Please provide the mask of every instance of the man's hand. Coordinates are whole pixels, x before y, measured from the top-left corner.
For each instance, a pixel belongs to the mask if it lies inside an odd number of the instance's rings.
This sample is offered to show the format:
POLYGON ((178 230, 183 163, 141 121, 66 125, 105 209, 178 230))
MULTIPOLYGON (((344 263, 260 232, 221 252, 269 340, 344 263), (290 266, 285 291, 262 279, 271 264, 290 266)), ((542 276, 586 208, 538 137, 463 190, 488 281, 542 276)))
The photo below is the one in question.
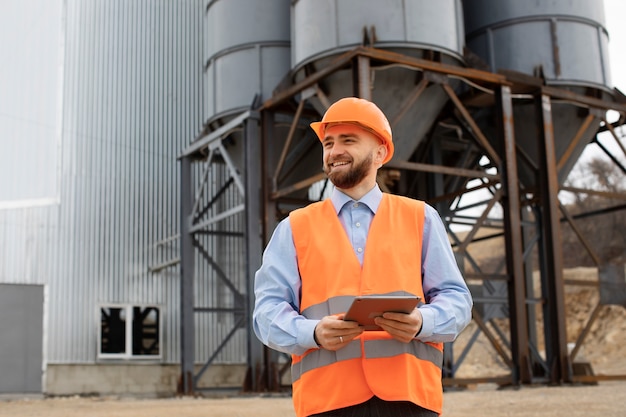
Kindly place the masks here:
POLYGON ((335 351, 345 346, 356 337, 363 332, 363 328, 359 326, 357 322, 345 321, 343 320, 344 314, 331 316, 326 316, 315 326, 314 334, 316 342, 323 348, 328 350, 335 351))
POLYGON ((395 339, 405 343, 411 342, 422 328, 422 315, 418 308, 416 308, 409 314, 388 312, 384 313, 382 317, 378 317, 375 319, 375 323, 390 334, 395 339))

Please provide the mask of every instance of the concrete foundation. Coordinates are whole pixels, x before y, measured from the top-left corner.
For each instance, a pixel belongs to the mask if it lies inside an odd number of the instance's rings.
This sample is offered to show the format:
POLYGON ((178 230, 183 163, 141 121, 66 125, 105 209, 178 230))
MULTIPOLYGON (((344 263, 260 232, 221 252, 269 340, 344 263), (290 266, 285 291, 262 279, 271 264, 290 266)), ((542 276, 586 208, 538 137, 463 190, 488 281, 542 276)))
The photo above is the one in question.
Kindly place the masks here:
MULTIPOLYGON (((176 395, 181 367, 176 364, 121 364, 48 364, 44 382, 44 396, 85 395, 111 396, 109 395, 124 396, 166 397, 176 395)), ((212 365, 205 371, 198 385, 213 389, 242 389, 246 371, 246 364, 237 365, 212 365)))

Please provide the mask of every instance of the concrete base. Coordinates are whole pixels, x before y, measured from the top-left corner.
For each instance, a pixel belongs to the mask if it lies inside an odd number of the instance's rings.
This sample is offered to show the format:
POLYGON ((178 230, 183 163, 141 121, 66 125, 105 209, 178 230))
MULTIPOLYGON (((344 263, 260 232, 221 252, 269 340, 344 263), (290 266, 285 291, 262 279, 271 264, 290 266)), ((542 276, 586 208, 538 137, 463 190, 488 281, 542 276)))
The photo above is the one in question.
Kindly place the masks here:
MULTIPOLYGON (((181 366, 174 364, 170 365, 160 364, 129 364, 125 363, 105 364, 48 364, 44 384, 44 396, 90 395, 107 396, 113 395, 124 396, 167 397, 176 395, 181 366)), ((242 389, 246 372, 246 365, 212 365, 205 372, 199 382, 198 386, 214 389, 242 389)), ((198 366, 196 372, 202 367, 198 366)))

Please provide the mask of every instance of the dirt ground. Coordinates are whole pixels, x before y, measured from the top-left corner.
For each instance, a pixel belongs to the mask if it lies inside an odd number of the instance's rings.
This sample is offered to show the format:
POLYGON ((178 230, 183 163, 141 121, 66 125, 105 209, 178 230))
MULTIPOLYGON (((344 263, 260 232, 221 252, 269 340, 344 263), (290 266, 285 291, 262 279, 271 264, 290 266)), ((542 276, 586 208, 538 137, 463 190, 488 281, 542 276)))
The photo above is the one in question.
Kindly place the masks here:
MULTIPOLYGON (((239 396, 224 398, 191 398, 147 399, 84 397, 54 398, 20 398, 0 399, 0 417, 171 417, 268 417, 272 416, 295 417, 290 396, 239 396)), ((480 385, 473 389, 444 393, 444 417, 489 416, 519 417, 523 416, 572 417, 602 416, 607 417, 624 417, 626 404, 626 381, 609 381, 594 385, 548 387, 544 386, 499 390, 488 384, 480 385)))

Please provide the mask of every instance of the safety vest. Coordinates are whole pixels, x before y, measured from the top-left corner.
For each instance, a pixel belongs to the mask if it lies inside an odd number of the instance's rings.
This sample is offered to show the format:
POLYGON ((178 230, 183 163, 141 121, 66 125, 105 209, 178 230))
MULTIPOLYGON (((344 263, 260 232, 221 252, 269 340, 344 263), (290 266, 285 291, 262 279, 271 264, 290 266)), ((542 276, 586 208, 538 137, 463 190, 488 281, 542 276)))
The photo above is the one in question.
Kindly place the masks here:
MULTIPOLYGON (((355 295, 375 294, 423 296, 421 273, 421 260, 424 219, 424 202, 384 193, 382 200, 370 226, 362 268, 329 199, 291 212, 290 220, 302 284, 300 313, 309 319, 320 319, 328 315, 344 313, 355 295)), ((297 416, 301 417, 363 403, 375 395, 386 401, 409 401, 441 414, 443 399, 441 372, 444 345, 417 341, 403 343, 394 339, 385 331, 366 331, 348 345, 335 352, 322 349, 312 349, 301 355, 292 355, 293 401, 297 416)))

